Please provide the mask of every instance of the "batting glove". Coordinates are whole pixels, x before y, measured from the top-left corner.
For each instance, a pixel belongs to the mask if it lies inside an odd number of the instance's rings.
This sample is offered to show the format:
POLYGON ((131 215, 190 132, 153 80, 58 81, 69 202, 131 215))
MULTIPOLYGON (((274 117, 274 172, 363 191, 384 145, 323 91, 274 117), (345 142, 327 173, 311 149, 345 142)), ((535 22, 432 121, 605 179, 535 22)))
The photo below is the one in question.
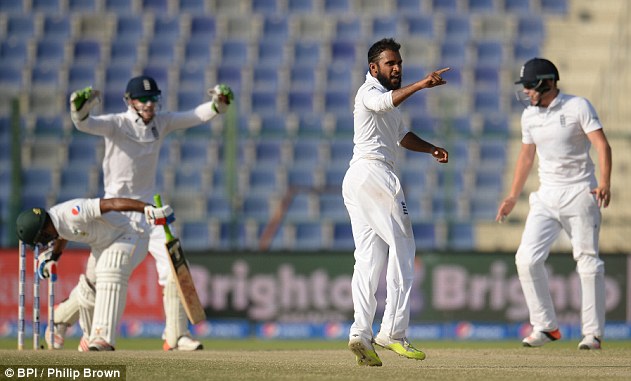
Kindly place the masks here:
POLYGON ((38 257, 38 265, 37 274, 40 279, 46 279, 51 278, 52 282, 57 280, 57 260, 61 254, 60 253, 54 254, 51 247, 41 253, 38 257))
POLYGON ((147 205, 144 209, 146 221, 152 225, 162 225, 174 223, 175 219, 174 213, 171 207, 167 205, 160 207, 156 207, 152 205, 147 205))
POLYGON ((224 84, 219 84, 213 88, 208 90, 208 94, 211 98, 213 105, 213 109, 216 113, 220 114, 226 112, 230 104, 234 99, 234 95, 232 89, 228 86, 224 84))
POLYGON ((73 92, 70 97, 70 103, 71 117, 73 121, 83 121, 88 117, 91 109, 100 103, 100 92, 97 90, 93 90, 90 86, 83 89, 73 92))

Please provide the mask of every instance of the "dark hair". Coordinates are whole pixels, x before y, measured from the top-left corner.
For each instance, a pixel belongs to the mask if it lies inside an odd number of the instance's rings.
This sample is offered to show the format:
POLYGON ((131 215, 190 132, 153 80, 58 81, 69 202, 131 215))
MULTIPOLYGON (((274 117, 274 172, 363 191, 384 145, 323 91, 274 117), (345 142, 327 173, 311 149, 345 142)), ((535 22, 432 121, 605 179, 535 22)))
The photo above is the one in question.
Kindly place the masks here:
POLYGON ((384 38, 374 43, 370 48, 367 56, 369 65, 371 63, 377 62, 378 58, 383 51, 390 50, 395 52, 399 52, 401 45, 392 38, 384 38))

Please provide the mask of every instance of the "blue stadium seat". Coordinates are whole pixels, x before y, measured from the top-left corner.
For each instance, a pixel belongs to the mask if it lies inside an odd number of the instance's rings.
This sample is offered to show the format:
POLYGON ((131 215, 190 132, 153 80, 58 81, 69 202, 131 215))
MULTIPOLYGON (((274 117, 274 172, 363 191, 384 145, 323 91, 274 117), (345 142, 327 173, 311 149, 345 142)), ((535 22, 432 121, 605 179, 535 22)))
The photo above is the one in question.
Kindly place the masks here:
MULTIPOLYGON (((307 114, 301 113, 298 116, 297 135, 301 138, 318 138, 322 137, 325 133, 324 128, 324 123, 322 114, 318 113, 311 113, 307 114)), ((300 140, 295 143, 295 144, 300 142, 300 140)))
POLYGON ((350 161, 350 155, 347 162, 339 162, 340 166, 336 167, 330 166, 325 170, 325 186, 327 191, 332 191, 341 192, 342 182, 348 168, 348 161, 350 161))
POLYGON ((57 69, 63 64, 66 58, 65 55, 65 41, 54 39, 44 39, 37 40, 35 50, 35 61, 39 65, 48 65, 52 69, 57 69))
POLYGON ((233 65, 222 62, 222 64, 216 68, 216 77, 217 83, 221 83, 229 85, 236 94, 240 93, 242 86, 242 68, 238 65, 233 65))
POLYGON ((350 222, 336 222, 333 226, 333 239, 332 248, 335 250, 355 250, 355 245, 350 222))
POLYGON ((505 56, 505 49, 503 43, 498 40, 482 40, 480 41, 476 41, 475 45, 476 55, 476 66, 482 66, 491 67, 499 70, 506 61, 505 56))
POLYGON ((154 13, 157 15, 162 15, 167 13, 169 9, 168 8, 168 0, 141 0, 141 8, 143 13, 147 12, 154 13))
POLYGON ((245 247, 246 237, 244 224, 240 223, 226 222, 221 222, 220 227, 219 243, 211 243, 213 247, 224 250, 230 249, 231 250, 237 249, 241 249, 245 247))
POLYGON ((289 85, 291 90, 296 91, 313 91, 316 87, 316 73, 312 66, 305 66, 299 65, 301 66, 293 66, 289 68, 289 85))
POLYGON ((256 66, 252 68, 252 88, 255 89, 277 91, 279 88, 280 79, 279 78, 278 67, 270 66, 256 66))
POLYGON ((37 116, 35 120, 34 129, 33 131, 35 135, 40 137, 47 136, 61 138, 63 138, 66 132, 65 122, 62 115, 55 115, 53 116, 37 116))
POLYGON ((243 211, 242 211, 244 219, 251 219, 255 220, 259 222, 267 222, 272 212, 270 209, 269 200, 269 194, 247 194, 243 201, 243 211))
POLYGON ((211 246, 209 228, 208 222, 204 221, 185 221, 181 223, 181 239, 183 250, 202 250, 207 249, 211 246))
POLYGON ((68 11, 72 13, 94 13, 96 10, 96 4, 97 0, 68 0, 68 11))
POLYGON ((288 111, 295 113, 311 113, 315 111, 315 96, 312 90, 290 90, 288 93, 288 111))
POLYGON ((22 195, 47 196, 53 188, 53 180, 52 171, 47 168, 41 168, 30 167, 22 169, 22 174, 21 178, 22 184, 22 195))
POLYGON ((312 139, 300 138, 293 143, 293 153, 292 162, 293 168, 313 171, 318 165, 322 164, 322 160, 320 156, 320 139, 312 139))
POLYGON ((356 58, 356 51, 355 40, 351 39, 347 37, 344 37, 340 39, 335 39, 330 42, 330 46, 331 54, 330 54, 332 66, 339 65, 354 65, 356 58))
POLYGON ((489 138, 500 138, 507 139, 510 135, 510 125, 508 117, 505 113, 497 113, 493 114, 485 114, 483 118, 482 125, 482 136, 489 138))
POLYGON ((544 19, 539 14, 523 14, 518 16, 517 20, 516 35, 516 39, 520 41, 529 40, 536 44, 541 45, 546 37, 544 19))
POLYGON ((105 0, 104 5, 106 11, 115 13, 120 16, 123 15, 129 15, 133 13, 132 6, 133 2, 126 0, 105 0))
POLYGON ((287 171, 287 180, 288 186, 292 187, 307 188, 312 188, 316 186, 316 181, 314 172, 308 168, 302 167, 293 167, 287 171))
POLYGON ((216 19, 211 15, 200 13, 196 13, 191 16, 191 20, 190 39, 198 40, 199 39, 204 40, 208 43, 212 42, 216 35, 216 19))
POLYGON ((168 66, 161 64, 151 62, 143 68, 142 67, 141 74, 146 75, 153 77, 161 90, 163 102, 165 101, 168 96, 169 92, 169 70, 168 66))
POLYGON ((438 247, 436 236, 436 229, 434 223, 428 223, 418 222, 412 224, 412 227, 417 250, 428 250, 437 249, 438 247))
POLYGON ((459 223, 450 223, 448 226, 447 245, 448 249, 457 250, 463 250, 463 251, 475 249, 475 237, 474 226, 470 223, 461 222, 459 223))
POLYGON ((97 149, 102 142, 102 138, 77 132, 72 138, 68 144, 68 156, 67 158, 69 167, 78 168, 89 168, 95 166, 100 165, 99 158, 97 156, 97 149))
POLYGON ((456 116, 452 118, 446 118, 441 121, 441 125, 440 129, 443 131, 448 130, 452 134, 459 137, 470 137, 474 134, 473 131, 471 117, 467 115, 468 116, 456 116))
POLYGON ((320 41, 300 40, 296 40, 293 44, 293 66, 307 66, 313 68, 317 67, 321 63, 322 59, 322 47, 320 41))
POLYGON ((489 195, 500 195, 503 190, 503 172, 498 172, 493 168, 489 170, 483 170, 481 167, 475 174, 475 191, 483 193, 489 195))
POLYGON ((204 15, 207 11, 206 4, 205 0, 179 0, 178 2, 179 6, 178 9, 181 13, 193 15, 204 15))
POLYGON ((318 222, 299 222, 295 224, 295 248, 299 250, 321 250, 324 246, 322 228, 322 224, 318 222))
POLYGON ((392 15, 393 16, 381 17, 377 17, 373 18, 371 27, 371 31, 373 40, 377 40, 386 37, 395 37, 400 35, 399 30, 400 19, 396 16, 392 15))
POLYGON ((206 82, 206 66, 202 60, 202 62, 196 61, 190 61, 186 60, 182 65, 179 65, 178 78, 178 83, 179 91, 184 92, 196 93, 198 97, 200 97, 203 101, 207 89, 210 85, 206 82))
POLYGON ((483 192, 477 192, 469 197, 469 215, 472 222, 487 221, 494 221, 497 213, 497 209, 501 200, 501 195, 497 194, 490 194, 483 192))
POLYGON ((62 8, 61 5, 61 0, 32 0, 31 9, 34 12, 39 12, 47 14, 61 13, 62 8))
POLYGON ((395 4, 395 8, 398 13, 402 15, 421 14, 422 12, 421 5, 421 1, 417 0, 396 0, 395 4))
POLYGON ((220 43, 221 57, 222 65, 235 65, 239 67, 246 65, 249 61, 249 49, 248 44, 245 40, 237 39, 230 39, 224 40, 220 43))
POLYGON ((311 196, 307 193, 298 193, 294 195, 294 196, 286 212, 285 219, 289 222, 295 223, 296 222, 302 222, 313 221, 314 219, 313 213, 311 213, 310 200, 311 196))
POLYGON ((440 189, 458 194, 460 194, 464 191, 466 186, 463 172, 457 171, 438 171, 437 174, 437 185, 438 189, 440 189))
POLYGON ((282 66, 285 62, 284 43, 273 39, 260 39, 257 44, 257 64, 267 66, 273 66, 277 68, 282 66))
POLYGON ((0 3, 0 12, 5 13, 12 16, 21 14, 25 12, 24 2, 20 1, 3 1, 1 2, 0 3))
POLYGON ((330 165, 334 167, 341 167, 345 169, 348 165, 353 153, 353 140, 334 140, 330 142, 330 165))
POLYGON ((328 113, 345 114, 350 114, 353 112, 353 108, 352 103, 354 99, 353 98, 348 90, 341 90, 329 89, 325 91, 324 98, 324 108, 328 113))
POLYGON ((181 194, 183 193, 192 194, 205 192, 206 188, 203 180, 203 176, 199 166, 196 165, 192 166, 185 165, 178 166, 178 168, 175 172, 174 181, 174 192, 181 194))
POLYGON ((417 196, 422 194, 427 191, 427 179, 424 171, 419 171, 416 166, 406 166, 402 169, 400 177, 401 182, 404 192, 406 196, 417 196))
POLYGON ((57 195, 57 202, 61 202, 76 198, 81 198, 92 197, 93 195, 90 188, 90 171, 85 167, 68 166, 63 168, 60 175, 60 186, 57 195))
POLYGON ((334 136, 336 138, 352 138, 354 131, 354 120, 353 115, 346 115, 339 114, 335 115, 334 136))
POLYGON ((356 89, 352 89, 353 77, 353 70, 349 67, 332 65, 327 67, 325 72, 326 78, 326 90, 335 90, 356 91, 356 89))
MULTIPOLYGON (((261 34, 258 38, 275 42, 281 44, 288 39, 290 32, 289 19, 285 15, 279 14, 268 14, 263 17, 261 34)), ((267 2, 267 0, 262 0, 267 2)))
POLYGON ((101 94, 102 104, 102 113, 106 114, 111 113, 118 113, 125 112, 127 108, 126 104, 123 98, 125 88, 123 84, 123 87, 119 89, 114 89, 110 90, 106 88, 101 94))
POLYGON ((104 79, 104 90, 117 93, 119 100, 122 98, 126 88, 127 83, 132 77, 133 72, 131 67, 127 65, 116 63, 118 64, 111 65, 105 68, 104 79))
POLYGON ((404 21, 407 26, 407 32, 410 37, 422 38, 430 40, 433 40, 435 36, 434 25, 434 21, 431 15, 425 15, 417 13, 411 12, 404 12, 404 21))
POLYGON ((198 170, 206 170, 206 166, 209 164, 208 147, 208 141, 191 138, 189 139, 180 139, 180 151, 179 166, 183 168, 187 167, 194 168, 198 170))
POLYGON ((283 160, 283 144, 282 140, 270 139, 268 140, 262 140, 256 143, 255 148, 255 161, 257 166, 260 167, 273 168, 274 170, 278 170, 278 166, 282 164, 283 160))
POLYGON ((507 147, 508 143, 502 139, 486 139, 480 141, 479 163, 479 167, 491 170, 494 169, 498 171, 502 170, 505 168, 507 161, 507 147))
POLYGON ((230 203, 230 200, 221 194, 213 194, 208 197, 206 202, 207 208, 207 215, 211 218, 217 219, 221 220, 226 221, 230 219, 232 215, 232 211, 230 203))
POLYGON ((21 67, 27 62, 28 58, 28 43, 27 41, 14 38, 9 38, 0 42, 0 65, 13 65, 21 67))
POLYGON ((192 110, 205 101, 205 97, 203 92, 191 91, 189 88, 184 90, 178 90, 177 95, 177 109, 180 111, 192 110))
POLYGON ((208 65, 211 61, 212 58, 211 51, 212 36, 210 40, 205 37, 201 38, 189 38, 186 42, 184 46, 183 58, 183 62, 186 66, 188 64, 195 63, 197 66, 202 65, 208 65))
POLYGON ((96 77, 96 68, 92 66, 88 66, 80 64, 78 65, 74 64, 68 68, 67 88, 70 92, 90 86, 97 88, 96 77))
POLYGON ((439 127, 438 123, 436 119, 424 113, 420 113, 418 114, 413 114, 410 118, 410 126, 411 130, 418 134, 422 138, 431 138, 436 136, 439 127))
POLYGON ((69 15, 57 14, 46 14, 44 17, 42 29, 42 35, 49 39, 66 39, 70 37, 71 33, 71 21, 69 15))
POLYGON ((495 6, 494 0, 467 0, 467 8, 469 12, 473 14, 486 13, 495 13, 500 10, 495 6))
POLYGON ((153 65, 170 66, 176 62, 176 48, 173 43, 174 42, 165 39, 155 38, 148 43, 147 48, 147 62, 153 65))
POLYGON ((489 90, 478 90, 476 89, 473 94, 473 98, 474 102, 473 107, 474 111, 480 113, 495 113, 503 111, 502 105, 501 96, 497 91, 489 90))
POLYGON ((351 0, 324 0, 324 4, 323 6, 325 13, 337 15, 346 13, 350 13, 352 11, 351 0))
POLYGON ((260 137, 264 139, 269 138, 279 139, 288 136, 287 120, 285 115, 273 114, 265 114, 260 116, 260 137))
MULTIPOLYGON (((124 40, 138 42, 140 41, 144 34, 143 18, 139 15, 134 15, 130 10, 121 12, 117 17, 116 26, 116 38, 120 41, 124 40)), ((125 1, 123 2, 128 4, 131 2, 125 1)))
POLYGON ((78 64, 83 64, 97 66, 101 63, 101 43, 97 40, 87 40, 83 40, 75 41, 73 48, 73 63, 78 64))
POLYGON ((526 14, 531 13, 533 9, 531 0, 504 0, 504 12, 511 14, 526 14))
MULTIPOLYGON (((161 15, 155 17, 153 27, 153 41, 159 40, 175 44, 182 35, 180 23, 180 17, 174 17, 161 15)), ((152 4, 155 6, 160 6, 158 2, 144 0, 146 4, 144 5, 152 4)), ((155 11, 163 14, 162 11, 155 11)), ((163 0, 166 4, 166 0, 163 0)))
POLYGON ((327 192, 325 193, 321 193, 319 197, 319 210, 320 220, 336 222, 349 222, 350 220, 341 192, 327 192))
MULTIPOLYGON (((440 45, 440 58, 441 66, 449 67, 454 68, 470 62, 470 59, 468 50, 468 46, 465 41, 456 39, 452 40, 443 41, 440 45)), ((450 72, 446 72, 446 74, 450 72)))
POLYGON ((492 91, 500 91, 501 88, 499 68, 491 66, 475 66, 473 70, 473 74, 474 86, 477 90, 492 91))
POLYGON ((460 9, 459 8, 458 0, 432 0, 432 8, 433 12, 449 14, 459 13, 460 9))
POLYGON ((7 19, 6 30, 7 37, 25 41, 34 36, 35 34, 35 23, 34 19, 30 14, 26 15, 19 14, 15 14, 7 19))
POLYGON ((513 60, 519 65, 523 65, 524 63, 532 58, 540 56, 540 42, 534 39, 526 37, 516 39, 513 44, 513 60))
POLYGON ((32 90, 36 91, 49 90, 53 90, 57 89, 62 85, 60 76, 60 72, 58 68, 44 63, 45 64, 39 64, 32 68, 30 72, 31 74, 31 86, 32 90))
POLYGON ((562 15, 567 15, 569 10, 568 0, 541 0, 541 11, 544 16, 549 14, 562 15))
POLYGON ((127 40, 123 37, 112 41, 110 45, 110 65, 124 65, 131 66, 135 65, 138 61, 139 57, 138 52, 138 46, 137 42, 127 40))
POLYGON ((251 93, 251 111, 255 113, 262 114, 268 114, 277 112, 277 96, 276 92, 267 89, 263 90, 253 89, 251 93))
POLYGON ((311 14, 314 10, 314 3, 313 5, 314 0, 287 0, 287 10, 290 15, 301 14, 311 14))
POLYGON ((467 15, 459 14, 445 14, 445 28, 443 31, 442 37, 444 41, 455 41, 466 42, 472 39, 473 35, 471 22, 471 18, 467 15))

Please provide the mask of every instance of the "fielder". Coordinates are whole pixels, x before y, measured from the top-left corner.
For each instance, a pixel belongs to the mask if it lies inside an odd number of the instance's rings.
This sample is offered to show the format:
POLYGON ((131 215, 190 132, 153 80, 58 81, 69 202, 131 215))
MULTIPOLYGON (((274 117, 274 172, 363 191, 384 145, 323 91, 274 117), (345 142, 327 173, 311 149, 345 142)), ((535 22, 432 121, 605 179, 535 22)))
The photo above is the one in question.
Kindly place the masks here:
POLYGON ((348 347, 356 356, 358 365, 381 366, 382 362, 373 347, 373 321, 377 305, 375 294, 383 267, 387 263, 386 281, 387 293, 385 309, 379 334, 374 339, 374 343, 405 357, 420 360, 425 359, 425 354, 411 345, 406 338, 410 312, 410 294, 414 273, 415 244, 411 223, 397 171, 396 156, 400 147, 419 152, 429 153, 440 163, 448 163, 448 152, 425 141, 404 127, 401 112, 397 107, 417 91, 445 84, 441 76, 448 68, 435 71, 423 79, 401 88, 402 74, 402 61, 399 44, 392 39, 384 39, 374 43, 368 52, 369 69, 365 83, 358 89, 354 106, 354 146, 353 155, 342 185, 344 201, 350 216, 355 245, 355 262, 352 280, 352 296, 354 308, 354 322, 351 327, 348 347))
MULTIPOLYGON (((71 93, 70 99, 71 117, 77 129, 88 134, 103 136, 105 140, 105 153, 102 165, 104 177, 105 198, 126 197, 151 203, 156 192, 156 175, 160 148, 166 135, 176 130, 190 128, 207 122, 219 114, 226 112, 234 97, 231 89, 225 85, 218 85, 208 91, 211 100, 185 112, 159 112, 161 92, 155 80, 148 76, 137 76, 128 82, 124 97, 127 107, 127 112, 91 117, 90 110, 100 102, 99 92, 89 88, 71 93)), ((146 248, 155 259, 160 284, 163 288, 163 303, 166 316, 163 349, 188 351, 204 349, 202 343, 192 338, 188 329, 188 319, 179 297, 176 284, 171 272, 168 254, 165 247, 166 238, 163 227, 145 227, 151 234, 146 248)), ((78 299, 76 287, 67 300, 58 305, 55 310, 55 348, 63 347, 64 337, 67 327, 77 321, 78 299)), ((144 223, 136 213, 129 213, 127 218, 140 225, 144 223)))
POLYGON ((512 211, 523 188, 537 154, 539 162, 538 168, 540 188, 529 196, 530 209, 519 248, 516 254, 516 267, 529 311, 533 332, 523 340, 523 346, 538 347, 561 338, 558 324, 549 288, 545 263, 552 245, 562 230, 569 235, 573 249, 573 256, 581 283, 582 305, 582 333, 584 337, 578 345, 578 349, 600 349, 604 332, 605 310, 604 262, 600 259, 598 246, 601 217, 600 207, 608 207, 610 200, 610 182, 612 162, 611 149, 596 112, 588 100, 581 97, 561 93, 557 86, 559 74, 554 64, 548 60, 534 57, 521 68, 520 79, 515 83, 523 85, 522 93, 530 102, 521 116, 522 143, 516 166, 509 196, 500 203, 496 218, 499 223, 512 211), (594 164, 588 154, 592 144, 598 155, 600 178, 596 180, 594 164))
POLYGON ((149 236, 148 231, 125 216, 114 211, 134 213, 140 216, 144 213, 147 225, 164 224, 173 219, 173 212, 170 206, 156 208, 141 201, 124 198, 110 199, 75 199, 53 206, 48 212, 37 207, 23 212, 18 216, 16 225, 18 238, 28 245, 40 244, 47 246, 52 243, 52 247, 39 257, 40 264, 38 272, 43 279, 50 275, 50 267, 55 266, 68 240, 90 244, 93 261, 86 270, 86 274, 81 276, 75 292, 79 309, 79 320, 83 333, 79 351, 114 351, 116 336, 116 329, 125 306, 128 280, 132 271, 147 255, 146 247, 149 236))

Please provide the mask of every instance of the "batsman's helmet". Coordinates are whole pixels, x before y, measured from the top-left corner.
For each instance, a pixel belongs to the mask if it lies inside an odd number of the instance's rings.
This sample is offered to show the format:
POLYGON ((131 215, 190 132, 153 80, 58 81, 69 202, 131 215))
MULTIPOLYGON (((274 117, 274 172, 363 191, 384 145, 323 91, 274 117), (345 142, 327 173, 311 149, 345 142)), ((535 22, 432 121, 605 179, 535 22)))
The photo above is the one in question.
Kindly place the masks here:
POLYGON ((161 95, 161 91, 158 87, 157 83, 151 76, 142 75, 130 79, 127 85, 125 93, 126 98, 134 99, 142 97, 151 96, 156 96, 161 95))
POLYGON ((37 242, 36 241, 41 235, 42 230, 44 227, 48 214, 43 208, 33 208, 32 209, 24 211, 18 216, 16 224, 16 232, 19 239, 29 245, 34 246, 37 242))
POLYGON ((541 58, 533 58, 525 63, 520 70, 520 79, 514 83, 517 84, 525 84, 536 83, 542 80, 551 79, 555 81, 559 81, 559 73, 555 65, 549 60, 541 58))

